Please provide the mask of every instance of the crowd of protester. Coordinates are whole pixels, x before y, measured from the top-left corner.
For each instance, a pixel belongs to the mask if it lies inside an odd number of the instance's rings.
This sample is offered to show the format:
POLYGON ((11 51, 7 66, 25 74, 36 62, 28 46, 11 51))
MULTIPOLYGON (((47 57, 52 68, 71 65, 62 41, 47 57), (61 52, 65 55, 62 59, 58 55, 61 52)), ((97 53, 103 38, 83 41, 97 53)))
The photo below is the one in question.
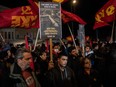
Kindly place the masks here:
POLYGON ((77 47, 74 46, 72 42, 68 42, 63 45, 59 43, 54 42, 53 44, 52 51, 53 55, 53 59, 51 62, 50 55, 50 50, 46 50, 46 46, 43 42, 41 45, 37 45, 35 50, 33 51, 30 50, 25 48, 25 44, 22 44, 14 46, 12 43, 0 43, 0 87, 114 87, 116 86, 115 82, 116 74, 116 43, 100 42, 86 43, 84 50, 80 47, 79 43, 77 43, 77 47), (34 63, 34 68, 33 70, 30 66, 31 61, 32 62, 34 63), (66 47, 63 46, 65 45, 66 47))

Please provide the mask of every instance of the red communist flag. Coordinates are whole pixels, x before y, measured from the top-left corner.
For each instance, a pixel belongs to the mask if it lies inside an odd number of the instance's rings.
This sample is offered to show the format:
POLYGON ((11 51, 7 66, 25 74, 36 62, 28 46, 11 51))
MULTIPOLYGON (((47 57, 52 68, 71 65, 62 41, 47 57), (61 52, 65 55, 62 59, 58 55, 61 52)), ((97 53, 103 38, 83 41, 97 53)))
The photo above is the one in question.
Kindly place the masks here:
POLYGON ((93 29, 96 29, 100 27, 108 26, 109 24, 103 21, 101 22, 95 22, 93 29))
POLYGON ((116 16, 115 18, 116 14, 116 0, 110 0, 96 13, 95 18, 94 30, 95 29, 103 26, 110 25, 108 23, 113 21, 116 20, 116 16))
POLYGON ((39 26, 39 19, 38 15, 34 10, 33 12, 33 8, 30 6, 21 6, 23 7, 19 7, 11 9, 5 10, 1 12, 0 13, 0 28, 14 27, 23 28, 38 28, 39 26))
POLYGON ((28 1, 30 4, 30 6, 33 10, 34 11, 38 14, 39 14, 39 9, 37 0, 28 0, 28 1))
POLYGON ((86 22, 84 21, 78 16, 77 15, 70 12, 66 11, 62 9, 61 11, 62 15, 62 19, 64 23, 66 23, 72 21, 79 22, 80 24, 84 24, 85 26, 86 22))

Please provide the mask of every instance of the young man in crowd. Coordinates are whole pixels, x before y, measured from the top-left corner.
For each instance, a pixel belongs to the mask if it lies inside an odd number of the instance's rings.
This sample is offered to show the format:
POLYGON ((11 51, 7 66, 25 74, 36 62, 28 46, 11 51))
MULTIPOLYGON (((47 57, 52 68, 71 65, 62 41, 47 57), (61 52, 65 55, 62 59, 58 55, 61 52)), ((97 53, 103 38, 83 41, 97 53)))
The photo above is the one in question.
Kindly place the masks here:
POLYGON ((47 80, 46 85, 47 83, 47 87, 77 87, 76 81, 74 73, 71 68, 70 69, 67 65, 68 59, 67 55, 63 54, 60 54, 57 60, 57 66, 56 66, 48 72, 46 80, 47 80))

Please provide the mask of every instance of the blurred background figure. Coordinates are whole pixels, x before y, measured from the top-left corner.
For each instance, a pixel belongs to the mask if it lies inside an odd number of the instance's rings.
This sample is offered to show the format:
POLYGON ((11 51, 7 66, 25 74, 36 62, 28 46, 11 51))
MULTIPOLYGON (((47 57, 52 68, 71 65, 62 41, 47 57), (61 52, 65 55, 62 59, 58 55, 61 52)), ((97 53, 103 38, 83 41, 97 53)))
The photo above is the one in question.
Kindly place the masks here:
POLYGON ((77 83, 78 81, 78 87, 102 87, 102 83, 98 72, 96 70, 92 69, 92 67, 91 60, 88 58, 83 58, 81 61, 81 68, 78 74, 78 78, 77 83))

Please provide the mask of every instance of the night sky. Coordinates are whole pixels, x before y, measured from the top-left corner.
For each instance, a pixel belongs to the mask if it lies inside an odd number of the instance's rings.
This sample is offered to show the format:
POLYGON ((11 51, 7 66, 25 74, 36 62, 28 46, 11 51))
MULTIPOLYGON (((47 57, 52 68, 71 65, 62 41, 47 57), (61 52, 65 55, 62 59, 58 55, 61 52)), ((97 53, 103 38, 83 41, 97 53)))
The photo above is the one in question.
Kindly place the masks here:
MULTIPOLYGON (((62 7, 63 9, 76 14, 82 18, 83 20, 87 22, 87 25, 85 27, 85 34, 91 36, 92 38, 96 38, 97 36, 102 39, 103 39, 107 36, 110 36, 111 32, 110 34, 111 30, 111 25, 109 28, 108 26, 100 28, 96 30, 93 30, 94 20, 95 22, 94 16, 95 18, 95 13, 109 0, 79 0, 77 5, 73 5, 71 4, 71 0, 69 0, 69 1, 63 4, 62 3, 62 7)), ((28 1, 26 0, 0 0, 0 5, 7 6, 5 7, 13 8, 21 6, 29 5, 28 1)), ((78 23, 76 22, 70 22, 67 24, 69 24, 71 28, 73 33, 75 34, 73 35, 77 35, 78 23)), ((68 28, 66 24, 63 24, 63 37, 69 36, 70 35, 68 28), (67 28, 67 33, 66 31, 67 28)))
MULTIPOLYGON (((110 36, 111 32, 111 26, 102 27, 95 30, 93 30, 93 27, 95 19, 95 15, 96 13, 108 0, 80 0, 78 4, 79 5, 71 6, 71 1, 67 3, 62 5, 63 8, 78 15, 80 17, 85 21, 87 22, 87 25, 85 25, 85 32, 86 36, 92 36, 90 37, 95 38, 97 37, 101 39, 101 40, 106 39, 107 36, 110 36), (71 8, 72 6, 72 10, 71 8)), ((76 35, 78 27, 78 23, 74 22, 73 23, 73 28, 72 30, 75 35, 76 35)), ((70 22, 69 24, 71 25, 70 22)))

